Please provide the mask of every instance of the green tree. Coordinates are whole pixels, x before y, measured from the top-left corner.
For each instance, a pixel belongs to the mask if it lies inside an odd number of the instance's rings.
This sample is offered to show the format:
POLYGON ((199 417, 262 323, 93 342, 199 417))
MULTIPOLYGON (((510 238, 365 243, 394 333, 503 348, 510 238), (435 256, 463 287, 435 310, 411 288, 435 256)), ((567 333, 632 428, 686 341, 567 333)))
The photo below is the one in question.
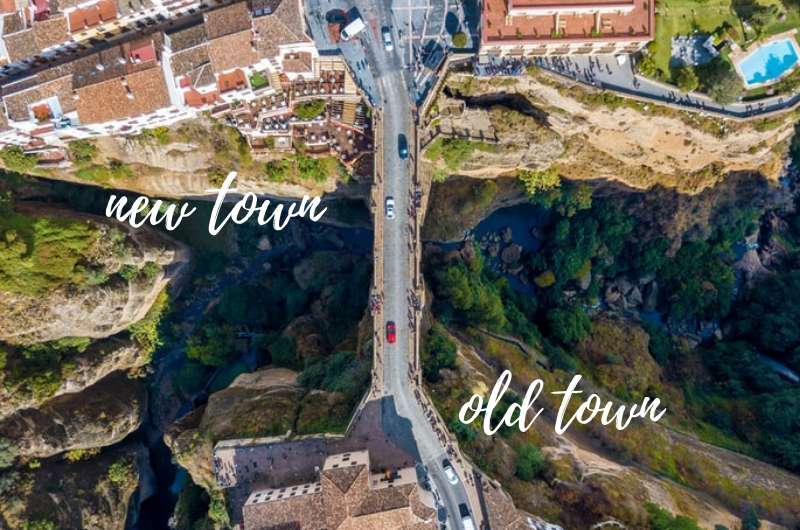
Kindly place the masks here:
POLYGON ((738 98, 742 91, 743 87, 740 79, 733 69, 729 61, 721 57, 718 57, 709 63, 698 68, 698 76, 701 81, 701 87, 712 99, 721 104, 725 104, 733 102, 738 98))
POLYGON ((433 324, 427 333, 421 354, 422 360, 423 374, 428 381, 435 382, 440 379, 439 371, 443 369, 452 369, 456 367, 457 347, 455 342, 451 340, 443 326, 437 322, 433 324))
POLYGON ((187 349, 186 354, 188 358, 197 360, 203 364, 217 367, 222 366, 234 357, 234 345, 236 338, 235 328, 227 324, 209 323, 201 327, 198 333, 190 338, 187 342, 187 349))
POLYGON ((299 369, 301 365, 300 361, 297 357, 296 347, 294 338, 281 335, 269 348, 270 356, 273 365, 293 369, 299 369))
POLYGON ((4 469, 10 467, 14 462, 17 452, 16 445, 10 440, 0 436, 0 469, 4 469))
POLYGON ((561 182, 561 177, 554 165, 544 171, 521 170, 517 172, 517 177, 523 184, 528 196, 533 196, 539 193, 549 191, 559 187, 561 182))
POLYGON ((71 159, 79 164, 83 164, 90 163, 96 154, 97 148, 94 144, 87 140, 75 140, 68 143, 68 148, 71 159))
POLYGON ((458 48, 465 48, 467 44, 467 35, 463 32, 457 32, 452 36, 453 47, 458 48))
POLYGON ((547 463, 543 455, 538 447, 530 443, 526 443, 515 448, 516 458, 516 475, 520 480, 527 481, 531 481, 536 478, 541 477, 547 468, 547 463))
POLYGON ((690 92, 696 90, 699 85, 699 79, 693 68, 690 66, 684 66, 677 69, 674 75, 674 78, 677 86, 684 92, 690 92))
POLYGON ((107 470, 108 478, 113 484, 119 488, 127 488, 134 484, 137 479, 136 472, 132 461, 126 458, 122 458, 112 463, 107 470))
POLYGON ((570 305, 563 308, 557 308, 548 312, 547 318, 551 332, 561 343, 568 345, 572 345, 578 342, 588 335, 591 331, 591 321, 583 309, 576 305, 570 305))

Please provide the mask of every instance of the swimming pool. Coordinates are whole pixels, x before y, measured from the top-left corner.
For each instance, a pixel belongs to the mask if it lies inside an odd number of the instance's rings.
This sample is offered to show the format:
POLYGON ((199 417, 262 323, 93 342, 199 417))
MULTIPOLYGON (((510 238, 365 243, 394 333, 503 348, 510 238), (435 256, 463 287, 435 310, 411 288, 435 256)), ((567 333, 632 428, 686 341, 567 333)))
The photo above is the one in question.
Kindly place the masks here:
POLYGON ((785 39, 774 40, 761 45, 738 62, 737 66, 740 74, 748 88, 772 83, 782 77, 797 66, 799 58, 797 45, 793 38, 783 38, 785 39))

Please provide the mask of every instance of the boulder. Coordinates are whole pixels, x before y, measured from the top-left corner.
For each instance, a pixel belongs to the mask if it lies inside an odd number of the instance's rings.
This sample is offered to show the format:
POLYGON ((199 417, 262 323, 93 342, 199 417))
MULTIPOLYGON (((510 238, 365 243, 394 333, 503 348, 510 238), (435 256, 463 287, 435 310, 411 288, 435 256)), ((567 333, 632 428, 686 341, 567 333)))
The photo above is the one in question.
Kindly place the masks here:
POLYGON ((521 256, 522 252, 522 246, 515 244, 511 244, 504 248, 501 253, 500 256, 504 264, 509 265, 518 262, 521 256))

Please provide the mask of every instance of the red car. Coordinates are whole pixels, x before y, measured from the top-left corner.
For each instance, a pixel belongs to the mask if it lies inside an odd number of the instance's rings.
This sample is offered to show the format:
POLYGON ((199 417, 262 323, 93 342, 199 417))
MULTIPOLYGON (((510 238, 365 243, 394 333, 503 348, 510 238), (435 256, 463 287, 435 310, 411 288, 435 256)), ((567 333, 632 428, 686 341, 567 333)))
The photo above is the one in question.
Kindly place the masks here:
POLYGON ((388 321, 386 325, 386 339, 388 343, 395 343, 396 339, 396 327, 394 321, 388 321))

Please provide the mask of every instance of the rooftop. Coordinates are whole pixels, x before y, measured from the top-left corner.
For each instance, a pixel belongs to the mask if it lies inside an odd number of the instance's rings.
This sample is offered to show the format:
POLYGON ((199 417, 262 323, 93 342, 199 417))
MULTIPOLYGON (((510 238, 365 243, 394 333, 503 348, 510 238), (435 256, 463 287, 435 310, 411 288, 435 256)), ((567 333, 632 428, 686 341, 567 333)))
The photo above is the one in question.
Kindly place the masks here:
POLYGON ((205 24, 197 23, 196 24, 169 30, 165 32, 171 51, 176 53, 199 45, 207 41, 207 37, 205 24))
POLYGON ((251 29, 251 18, 246 2, 240 2, 210 11, 204 14, 204 20, 205 28, 208 38, 213 39, 242 31, 251 29))
POLYGON ((311 530, 357 528, 361 530, 381 530, 389 528, 400 530, 433 530, 437 528, 435 510, 429 506, 431 499, 423 503, 420 491, 417 487, 414 468, 410 468, 401 475, 387 473, 385 480, 391 484, 374 487, 370 484, 368 451, 354 451, 330 456, 326 459, 319 477, 320 481, 252 492, 243 509, 245 530, 271 530, 277 528, 293 528, 299 530, 311 530), (402 481, 390 481, 393 476, 402 476, 402 481))
POLYGON ((278 54, 278 47, 282 45, 310 41, 305 32, 303 19, 298 0, 273 0, 267 4, 259 6, 263 11, 261 16, 256 16, 253 20, 254 42, 260 56, 274 56, 278 54))
POLYGON ((565 45, 572 41, 600 42, 626 40, 642 41, 651 39, 654 34, 654 0, 570 0, 566 2, 555 2, 551 0, 484 0, 482 16, 482 41, 484 45, 501 44, 507 45, 554 42, 563 41, 565 45), (514 15, 514 11, 548 11, 544 14, 514 15), (508 3, 513 5, 510 17, 508 3), (575 8, 580 8, 583 13, 575 13, 575 8))
POLYGON ((127 75, 86 86, 77 90, 78 99, 76 103, 79 119, 84 123, 100 123, 130 117, 155 111, 170 105, 170 101, 162 69, 156 66, 127 75))
POLYGON ((252 33, 250 29, 246 29, 236 33, 230 34, 211 40, 208 45, 208 52, 211 63, 215 71, 219 73, 235 68, 248 66, 259 61, 259 57, 253 47, 252 38, 252 33))

